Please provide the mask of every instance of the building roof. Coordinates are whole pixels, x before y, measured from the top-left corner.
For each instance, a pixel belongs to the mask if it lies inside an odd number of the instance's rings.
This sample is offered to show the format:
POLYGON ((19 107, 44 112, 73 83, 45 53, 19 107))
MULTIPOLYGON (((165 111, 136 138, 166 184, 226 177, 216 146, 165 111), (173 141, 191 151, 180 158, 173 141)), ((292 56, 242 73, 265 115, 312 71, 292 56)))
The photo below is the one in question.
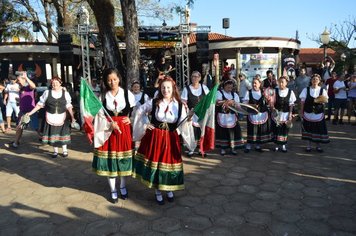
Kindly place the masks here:
MULTIPOLYGON (((210 41, 214 41, 228 39, 233 39, 233 37, 227 36, 222 34, 216 33, 208 33, 208 40, 210 41)), ((190 33, 190 39, 189 43, 191 44, 195 44, 196 42, 196 33, 192 33, 191 35, 190 33)))
MULTIPOLYGON (((300 60, 301 63, 314 64, 319 64, 323 60, 324 52, 324 48, 301 48, 299 52, 299 56, 300 60)), ((327 52, 326 50, 327 55, 332 57, 335 61, 336 56, 337 58, 337 53, 332 49, 331 48, 327 48, 327 52)))

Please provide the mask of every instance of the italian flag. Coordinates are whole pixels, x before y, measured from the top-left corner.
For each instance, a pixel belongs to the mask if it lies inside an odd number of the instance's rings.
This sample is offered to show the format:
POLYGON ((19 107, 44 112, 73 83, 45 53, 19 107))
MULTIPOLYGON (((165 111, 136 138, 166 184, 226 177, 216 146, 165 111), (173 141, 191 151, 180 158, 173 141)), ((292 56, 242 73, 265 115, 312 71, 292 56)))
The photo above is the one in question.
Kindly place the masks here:
POLYGON ((82 78, 81 80, 80 91, 80 107, 82 114, 84 122, 83 125, 84 130, 91 144, 92 142, 93 144, 94 130, 93 123, 94 117, 102 108, 102 104, 93 92, 86 80, 82 78))
POLYGON ((196 105, 194 109, 194 113, 199 117, 198 122, 201 128, 201 137, 199 141, 200 148, 200 152, 204 155, 205 151, 213 150, 215 146, 215 111, 216 95, 219 84, 216 84, 212 90, 196 105))

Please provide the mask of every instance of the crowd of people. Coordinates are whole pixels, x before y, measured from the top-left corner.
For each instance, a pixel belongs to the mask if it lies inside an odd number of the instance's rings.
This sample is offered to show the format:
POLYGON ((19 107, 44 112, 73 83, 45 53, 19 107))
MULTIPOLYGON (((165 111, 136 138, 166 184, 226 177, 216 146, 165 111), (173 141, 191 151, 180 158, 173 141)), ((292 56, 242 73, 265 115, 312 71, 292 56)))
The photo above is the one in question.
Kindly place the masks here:
MULTIPOLYGON (((103 71, 100 89, 95 82, 93 89, 103 106, 94 120, 95 125, 101 125, 106 133, 104 142, 99 146, 94 146, 92 168, 96 175, 107 177, 110 190, 110 201, 116 203, 119 198, 128 199, 128 190, 126 186, 126 176, 132 176, 146 186, 155 190, 154 196, 159 205, 174 201, 174 191, 184 189, 184 179, 181 141, 187 144, 193 142, 199 143, 201 132, 197 117, 194 113, 194 107, 211 91, 213 82, 207 70, 203 70, 203 75, 198 71, 193 71, 190 78, 190 84, 184 87, 181 96, 173 78, 166 73, 173 68, 163 66, 163 60, 155 84, 155 92, 149 96, 144 92, 140 81, 134 81, 130 86, 130 91, 119 86, 122 80, 118 70, 109 67, 103 71), (119 189, 115 182, 120 177, 119 189), (100 123, 104 119, 106 123, 100 123)), ((349 121, 356 103, 356 76, 338 76, 329 65, 330 77, 324 81, 321 75, 313 74, 310 78, 306 73, 306 68, 301 68, 299 76, 294 79, 287 76, 276 78, 271 70, 266 71, 266 77, 263 81, 260 75, 256 74, 251 81, 243 74, 235 71, 225 71, 216 94, 215 127, 215 143, 222 156, 227 154, 238 155, 237 149, 243 149, 246 154, 254 150, 258 152, 264 152, 263 145, 270 142, 275 143, 273 151, 288 152, 288 134, 296 115, 301 121, 301 138, 306 141, 305 152, 312 152, 314 143, 316 152, 323 152, 322 144, 330 142, 326 123, 333 116, 333 124, 343 124, 344 109, 349 105, 349 121), (247 136, 243 137, 241 125, 246 118, 247 136), (323 114, 328 104, 327 117, 323 114)), ((18 148, 23 130, 29 126, 38 132, 42 143, 53 146, 52 158, 58 158, 60 146, 64 157, 69 157, 67 145, 71 142, 71 124, 76 122, 74 115, 71 96, 62 85, 62 79, 55 75, 50 82, 51 86, 36 100, 35 92, 36 86, 24 72, 16 76, 10 76, 8 85, 0 86, 0 92, 4 91, 3 103, 6 107, 6 126, 0 115, 1 131, 10 132, 12 115, 18 119, 15 140, 4 145, 9 148, 18 148), (41 126, 38 120, 38 111, 44 107, 45 112, 41 126)), ((194 148, 187 150, 187 156, 191 157, 196 153, 194 148)), ((198 146, 199 155, 208 156, 198 146)))

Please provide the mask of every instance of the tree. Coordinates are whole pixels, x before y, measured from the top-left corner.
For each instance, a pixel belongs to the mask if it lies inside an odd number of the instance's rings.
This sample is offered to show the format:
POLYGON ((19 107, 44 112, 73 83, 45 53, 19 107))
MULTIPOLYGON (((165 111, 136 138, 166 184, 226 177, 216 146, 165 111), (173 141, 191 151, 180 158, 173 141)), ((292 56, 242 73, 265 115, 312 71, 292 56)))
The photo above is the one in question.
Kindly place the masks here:
POLYGON ((139 42, 138 21, 136 8, 134 0, 120 0, 122 9, 123 22, 125 34, 126 50, 126 63, 127 67, 126 74, 127 79, 126 80, 129 85, 135 80, 139 79, 139 61, 140 57, 139 42))
POLYGON ((24 38, 31 41, 32 37, 31 33, 26 26, 25 19, 25 14, 17 9, 16 8, 12 3, 7 0, 1 0, 2 4, 0 6, 0 42, 2 42, 15 36, 24 38))
MULTIPOLYGON (((119 52, 118 43, 116 36, 115 27, 115 17, 114 7, 111 0, 104 0, 100 1, 92 0, 87 0, 88 3, 93 12, 96 19, 99 31, 99 36, 101 40, 103 52, 104 52, 104 63, 106 67, 110 67, 117 68, 122 76, 124 76, 125 72, 123 66, 122 58, 119 52)), ((123 84, 122 86, 126 86, 126 77, 123 77, 123 84)))
POLYGON ((50 4, 51 4, 49 0, 41 0, 40 2, 43 8, 44 12, 45 21, 42 20, 39 14, 40 10, 35 10, 34 5, 39 5, 39 3, 37 0, 36 2, 28 0, 15 0, 13 1, 16 6, 22 7, 26 9, 28 13, 24 16, 23 17, 27 23, 39 22, 39 31, 40 31, 47 42, 52 42, 53 40, 53 36, 57 38, 57 34, 53 29, 53 25, 52 20, 50 16, 52 15, 50 4))
MULTIPOLYGON (((349 18, 340 23, 336 24, 332 24, 330 28, 330 42, 327 46, 337 52, 338 56, 343 54, 347 56, 344 61, 339 58, 335 58, 337 64, 335 70, 338 72, 344 72, 346 69, 349 74, 354 73, 354 67, 356 63, 355 60, 356 59, 354 50, 352 47, 356 40, 356 18, 350 16, 349 18)), ((312 35, 311 39, 321 45, 321 47, 323 46, 319 36, 312 35)))

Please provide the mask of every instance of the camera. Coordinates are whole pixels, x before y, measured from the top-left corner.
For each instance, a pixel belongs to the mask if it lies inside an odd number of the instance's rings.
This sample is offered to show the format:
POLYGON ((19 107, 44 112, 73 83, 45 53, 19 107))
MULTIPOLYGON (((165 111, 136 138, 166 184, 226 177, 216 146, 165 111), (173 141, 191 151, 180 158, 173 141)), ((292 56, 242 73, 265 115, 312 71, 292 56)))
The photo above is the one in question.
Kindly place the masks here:
POLYGON ((16 71, 15 74, 17 76, 23 76, 24 72, 25 71, 16 71))

